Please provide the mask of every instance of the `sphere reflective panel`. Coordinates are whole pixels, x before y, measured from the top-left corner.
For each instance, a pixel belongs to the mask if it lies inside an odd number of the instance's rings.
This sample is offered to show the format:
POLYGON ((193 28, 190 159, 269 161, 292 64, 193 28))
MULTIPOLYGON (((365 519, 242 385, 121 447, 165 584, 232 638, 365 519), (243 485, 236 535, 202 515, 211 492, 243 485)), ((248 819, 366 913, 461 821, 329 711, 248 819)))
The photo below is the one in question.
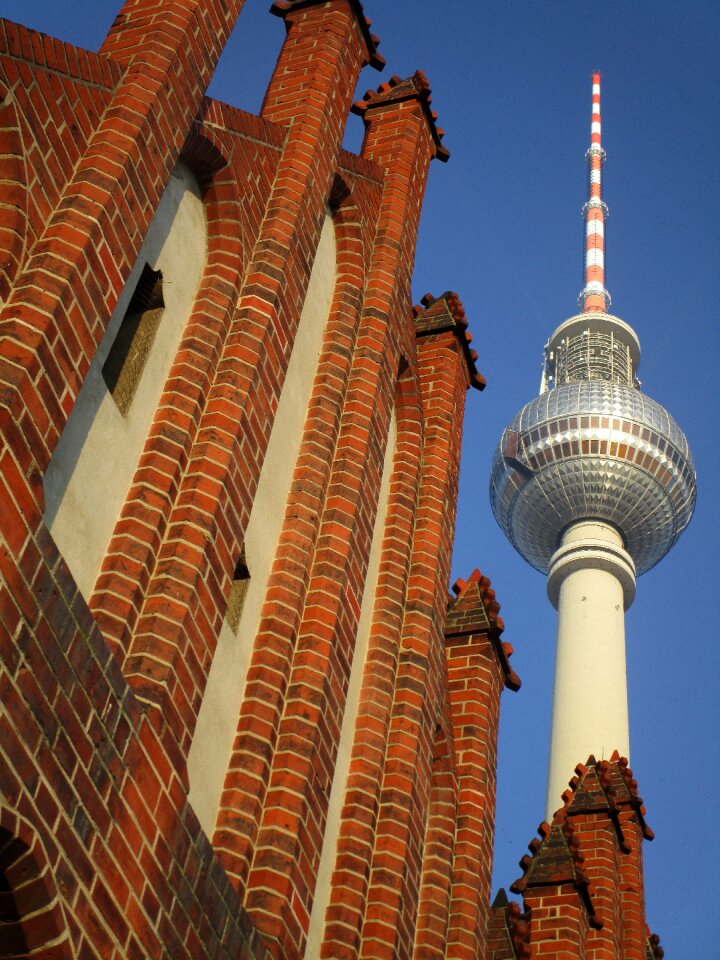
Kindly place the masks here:
POLYGON ((574 521, 591 518, 605 520, 618 528, 640 574, 651 568, 666 554, 690 521, 694 507, 696 490, 694 465, 686 436, 664 408, 636 389, 605 381, 583 381, 560 385, 529 402, 506 428, 493 459, 490 488, 491 507, 500 526, 523 558, 544 573, 566 527, 574 521))

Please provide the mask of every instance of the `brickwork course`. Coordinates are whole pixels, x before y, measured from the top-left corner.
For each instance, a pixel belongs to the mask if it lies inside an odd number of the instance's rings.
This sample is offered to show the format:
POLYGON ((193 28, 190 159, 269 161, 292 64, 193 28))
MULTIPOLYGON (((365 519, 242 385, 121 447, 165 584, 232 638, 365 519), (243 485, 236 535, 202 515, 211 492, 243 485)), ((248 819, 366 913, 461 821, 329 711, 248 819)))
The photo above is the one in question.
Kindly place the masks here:
POLYGON ((412 301, 410 284, 428 165, 448 159, 426 76, 392 77, 352 105, 360 70, 385 66, 360 0, 278 0, 270 8, 287 34, 258 117, 206 98, 207 85, 243 5, 242 0, 126 0, 99 52, 87 52, 0 20, 0 840, 0 958, 226 958, 235 960, 428 958, 654 960, 663 950, 645 925, 641 846, 651 836, 633 777, 620 757, 579 767, 553 823, 542 825, 514 889, 523 902, 491 897, 498 725, 502 692, 519 688, 491 582, 476 570, 448 594, 464 410, 469 388, 484 388, 462 303, 453 291, 412 301), (207 238, 202 276, 93 588, 85 597, 47 527, 43 480, 176 164, 190 169, 202 198, 207 238), (277 542, 247 663, 214 829, 203 829, 190 801, 189 756, 222 631, 242 619, 244 544, 324 224, 331 217, 336 249, 334 286, 277 542), (341 149, 350 109, 366 124, 360 155, 341 149))

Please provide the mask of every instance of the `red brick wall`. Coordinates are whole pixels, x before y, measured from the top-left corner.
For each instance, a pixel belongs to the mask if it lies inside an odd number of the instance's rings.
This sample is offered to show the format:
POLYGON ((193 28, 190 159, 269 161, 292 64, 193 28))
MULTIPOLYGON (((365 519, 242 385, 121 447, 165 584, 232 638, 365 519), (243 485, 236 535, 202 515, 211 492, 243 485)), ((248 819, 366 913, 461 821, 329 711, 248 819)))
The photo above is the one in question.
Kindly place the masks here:
MULTIPOLYGON (((165 948, 179 958, 264 956, 238 900, 187 804, 184 787, 173 771, 178 759, 167 728, 153 729, 139 708, 55 548, 42 527, 16 521, 3 551, 2 626, 0 645, 0 695, 5 708, 0 720, 0 784, 4 826, 10 814, 33 826, 37 850, 48 864, 61 900, 74 956, 112 958, 160 956, 165 948), (10 550, 20 559, 11 564, 10 550)), ((48 916, 48 930, 51 935, 58 918, 48 916)))
POLYGON ((397 439, 373 617, 366 657, 345 798, 342 811, 330 902, 326 916, 325 937, 321 953, 325 957, 356 957, 367 903, 368 867, 375 845, 379 798, 399 651, 398 637, 401 628, 409 565, 409 551, 415 514, 421 451, 419 404, 416 381, 407 369, 400 376, 395 389, 395 407, 397 419, 397 439))
MULTIPOLYGON (((413 158, 396 183, 386 174, 352 364, 315 542, 301 617, 289 639, 294 648, 288 680, 288 699, 283 705, 276 675, 264 680, 266 691, 243 704, 236 752, 240 769, 253 748, 261 750, 268 774, 249 782, 251 802, 236 799, 244 780, 237 778, 235 808, 260 810, 259 828, 247 884, 246 905, 261 928, 280 938, 285 955, 292 956, 302 946, 312 902, 314 879, 320 857, 329 788, 337 753, 338 718, 343 711, 379 489, 386 440, 400 357, 389 344, 411 356, 408 259, 414 250, 421 192, 432 151, 427 124, 419 110, 398 118, 394 112, 385 122, 393 122, 392 157, 413 158), (260 719, 268 733, 259 745, 256 733, 260 719), (275 703, 283 709, 269 719, 266 706, 275 703), (396 272, 396 281, 387 288, 388 273, 396 272), (263 708, 263 716, 257 718, 258 700, 263 708), (399 223, 399 243, 394 242, 399 223)), ((267 630, 277 671, 277 616, 274 609, 257 636, 260 644, 267 630)), ((403 444, 405 428, 401 418, 397 428, 403 444)), ((367 145, 363 157, 378 161, 367 145)), ((235 873, 236 866, 226 857, 227 867, 235 873)), ((258 654, 256 643, 251 674, 258 654)))
POLYGON ((259 119, 204 99, 205 87, 242 4, 127 0, 99 55, 87 54, 8 24, 0 24, 0 81, 16 89, 0 116, 3 161, 0 200, 14 209, 0 232, 0 283, 7 300, 0 314, 1 505, 3 509, 2 600, 0 785, 2 828, 27 835, 47 903, 36 942, 64 935, 71 955, 132 958, 138 956, 295 957, 303 952, 365 579, 391 411, 399 425, 375 605, 323 954, 373 955, 380 891, 390 857, 397 926, 381 949, 423 956, 426 932, 444 950, 435 893, 449 898, 456 790, 442 636, 468 356, 452 331, 427 337, 417 351, 410 302, 410 280, 426 173, 432 156, 446 157, 429 110, 429 89, 422 75, 385 85, 360 107, 368 128, 361 158, 341 152, 340 143, 358 73, 364 62, 380 63, 358 0, 275 3, 289 31, 259 119), (208 259, 198 294, 89 605, 79 594, 42 521, 42 476, 177 158, 191 166, 203 189, 208 223, 208 259), (187 803, 185 760, 250 511, 327 204, 335 215, 339 276, 254 652, 213 850, 187 803), (418 773, 412 792, 395 809, 396 785, 414 766, 418 773), (446 750, 432 772, 432 743, 439 726, 446 750))
POLYGON ((645 919, 645 905, 642 848, 643 831, 633 810, 625 809, 620 813, 620 822, 628 851, 620 858, 619 879, 619 905, 622 926, 623 960, 646 960, 647 926, 645 919))
POLYGON ((444 587, 448 580, 456 495, 460 438, 454 426, 462 412, 468 380, 464 359, 457 352, 453 333, 441 333, 420 340, 418 358, 424 429, 421 472, 410 558, 410 570, 399 642, 399 652, 379 796, 379 809, 359 955, 363 957, 389 957, 415 939, 416 914, 422 880, 423 848, 430 799, 432 747, 438 725, 447 728, 443 632, 446 603, 444 587))
POLYGON ((500 697, 504 681, 488 636, 476 635, 448 640, 448 676, 459 789, 458 818, 447 957, 483 958, 488 929, 494 837, 497 749, 500 697))
POLYGON ((0 234, 0 295, 6 299, 27 255, 41 234, 73 169, 81 157, 121 75, 117 66, 49 37, 34 34, 15 24, 5 21, 0 24, 0 46, 4 54, 0 71, 3 100, 0 136, 3 145, 0 196, 3 212, 0 234))
POLYGON ((452 884, 449 904, 446 956, 454 958, 477 958, 490 956, 491 942, 499 931, 490 932, 490 899, 494 839, 497 745, 501 691, 506 686, 516 691, 521 683, 508 664, 512 647, 499 639, 505 626, 499 616, 499 605, 488 579, 475 570, 467 581, 460 580, 452 587, 457 597, 449 605, 445 625, 445 635, 449 713, 458 787, 455 842, 451 860, 452 884))
POLYGON ((458 785, 455 767, 455 752, 450 734, 439 725, 433 747, 429 802, 423 846, 422 877, 418 904, 414 956, 415 960, 447 957, 453 865, 455 852, 458 815, 458 785))
MULTIPOLYGON (((313 74, 304 84, 305 97, 286 136, 225 344, 200 419, 197 435, 175 502, 127 658, 126 674, 139 695, 169 716, 186 755, 245 530, 273 420, 335 170, 345 118, 365 49, 346 2, 306 6, 297 14, 279 59, 288 71, 297 56, 313 74), (308 62, 302 36, 318 30, 325 42, 326 56, 308 62)), ((278 99, 293 98, 294 86, 286 85, 278 99)))
POLYGON ((569 883, 533 889, 531 893, 525 896, 525 905, 529 913, 531 926, 530 955, 531 960, 551 957, 555 960, 587 960, 586 942, 588 927, 587 914, 576 890, 569 883))
MULTIPOLYGON (((25 416, 22 432, 35 464, 35 497, 42 503, 38 472, 45 468, 135 256, 219 56, 242 3, 157 3, 137 1, 124 8, 129 24, 142 23, 144 42, 133 41, 123 50, 119 25, 106 47, 111 56, 118 51, 129 65, 122 75, 109 61, 86 53, 70 53, 68 46, 47 44, 38 36, 6 25, 9 58, 23 75, 29 70, 23 61, 49 63, 65 73, 64 57, 90 88, 80 99, 97 109, 100 98, 91 91, 98 86, 113 88, 93 129, 90 114, 79 138, 89 138, 75 165, 58 168, 63 149, 38 135, 37 158, 50 173, 42 175, 50 191, 37 236, 0 315, 0 364, 4 386, 4 402, 0 417, 5 435, 25 416)), ((43 112, 54 99, 52 85, 38 81, 34 96, 35 109, 43 112)), ((73 98, 63 99, 61 116, 68 121, 73 98)))
POLYGON ((602 921, 602 928, 588 930, 587 943, 588 957, 592 960, 615 960, 624 956, 621 917, 619 862, 621 852, 618 847, 616 832, 610 819, 605 813, 599 812, 575 817, 573 822, 584 859, 584 872, 590 883, 594 907, 602 921))

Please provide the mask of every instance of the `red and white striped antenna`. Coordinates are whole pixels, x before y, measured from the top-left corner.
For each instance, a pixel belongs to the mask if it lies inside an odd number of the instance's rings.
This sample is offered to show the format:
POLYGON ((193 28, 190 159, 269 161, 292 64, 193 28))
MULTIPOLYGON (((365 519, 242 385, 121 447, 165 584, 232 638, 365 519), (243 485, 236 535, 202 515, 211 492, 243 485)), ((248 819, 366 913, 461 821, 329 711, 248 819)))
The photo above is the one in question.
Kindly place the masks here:
POLYGON ((607 312, 611 303, 611 298, 605 286, 604 251, 604 225, 609 212, 607 206, 602 199, 602 168, 606 155, 601 143, 600 82, 601 76, 598 71, 592 74, 592 98, 591 143, 586 153, 589 170, 589 182, 588 199, 583 208, 583 215, 585 223, 585 285, 579 296, 579 306, 583 312, 599 311, 607 312))

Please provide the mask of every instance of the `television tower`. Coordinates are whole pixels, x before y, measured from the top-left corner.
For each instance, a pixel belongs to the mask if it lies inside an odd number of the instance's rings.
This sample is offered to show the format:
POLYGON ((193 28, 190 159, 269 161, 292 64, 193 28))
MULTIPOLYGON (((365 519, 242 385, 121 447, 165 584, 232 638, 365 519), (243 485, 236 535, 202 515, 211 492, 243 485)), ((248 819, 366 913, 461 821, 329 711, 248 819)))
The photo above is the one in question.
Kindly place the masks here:
POLYGON ((504 431, 492 463, 490 495, 494 516, 512 544, 529 563, 547 575, 548 597, 559 612, 547 806, 548 820, 561 804, 561 798, 576 765, 592 754, 598 759, 609 758, 615 750, 629 759, 629 741, 624 616, 635 596, 636 576, 650 569, 668 552, 692 518, 697 483, 687 438, 666 410, 639 390, 640 343, 632 327, 609 312, 611 300, 604 283, 604 226, 609 212, 602 198, 602 169, 606 154, 601 145, 600 73, 592 75, 591 143, 586 155, 589 172, 588 198, 583 209, 585 228, 584 287, 579 296, 580 313, 560 324, 546 344, 540 394, 519 412, 504 431))

